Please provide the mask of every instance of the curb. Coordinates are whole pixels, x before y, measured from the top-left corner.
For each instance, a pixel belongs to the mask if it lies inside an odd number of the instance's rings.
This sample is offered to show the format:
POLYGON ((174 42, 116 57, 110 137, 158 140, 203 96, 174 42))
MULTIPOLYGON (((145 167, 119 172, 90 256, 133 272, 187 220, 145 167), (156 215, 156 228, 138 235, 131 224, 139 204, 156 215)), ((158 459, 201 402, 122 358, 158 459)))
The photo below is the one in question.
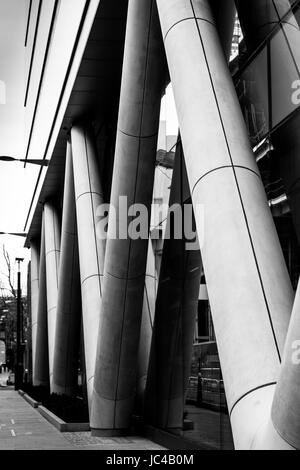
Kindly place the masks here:
POLYGON ((23 397, 23 399, 39 412, 41 415, 57 429, 61 432, 85 432, 90 431, 90 427, 89 423, 68 423, 64 421, 57 416, 45 407, 39 402, 33 399, 22 390, 18 390, 19 395, 23 397))
POLYGON ((21 390, 18 390, 19 394, 24 398, 26 402, 30 404, 33 408, 38 408, 39 405, 41 405, 41 403, 36 401, 27 394, 21 390))
POLYGON ((43 406, 39 404, 38 409, 39 413, 49 422, 57 429, 61 432, 81 432, 90 431, 90 427, 89 423, 68 423, 62 420, 53 413, 43 406))

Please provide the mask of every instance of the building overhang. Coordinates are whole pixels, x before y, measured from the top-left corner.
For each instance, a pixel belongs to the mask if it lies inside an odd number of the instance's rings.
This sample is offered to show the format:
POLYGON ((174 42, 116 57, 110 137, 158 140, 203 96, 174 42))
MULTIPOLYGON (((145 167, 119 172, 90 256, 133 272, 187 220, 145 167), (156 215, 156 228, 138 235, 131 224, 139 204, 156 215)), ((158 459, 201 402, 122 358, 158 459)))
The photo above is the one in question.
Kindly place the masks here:
POLYGON ((90 122, 94 121, 96 125, 101 126, 101 121, 108 118, 112 123, 117 121, 126 26, 128 1, 108 0, 97 0, 90 2, 85 14, 86 16, 82 23, 82 31, 78 31, 78 43, 69 72, 64 95, 60 97, 56 119, 49 136, 48 153, 43 156, 50 160, 48 168, 41 167, 24 228, 28 235, 25 242, 25 247, 29 248, 32 239, 39 238, 43 208, 43 204, 49 199, 54 199, 61 196, 63 189, 66 145, 73 123, 88 118, 90 122))

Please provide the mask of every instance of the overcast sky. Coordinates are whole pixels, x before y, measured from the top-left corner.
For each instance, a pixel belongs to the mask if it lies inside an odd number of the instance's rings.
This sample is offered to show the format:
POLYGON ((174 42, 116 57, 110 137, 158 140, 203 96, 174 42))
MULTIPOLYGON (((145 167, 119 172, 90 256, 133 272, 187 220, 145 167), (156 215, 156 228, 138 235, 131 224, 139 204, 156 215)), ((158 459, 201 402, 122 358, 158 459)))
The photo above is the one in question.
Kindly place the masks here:
MULTIPOLYGON (((25 137, 25 116, 24 99, 26 78, 24 41, 26 28, 27 16, 26 8, 27 0, 0 0, 0 155, 8 155, 23 159, 26 146, 25 137)), ((6 163, 0 161, 0 232, 23 232, 24 227, 39 168, 33 165, 27 165, 24 170, 22 163, 6 163)), ((5 280, 1 273, 6 272, 6 267, 2 254, 3 243, 14 261, 16 257, 25 257, 22 277, 24 282, 26 278, 26 266, 30 257, 29 250, 23 248, 24 238, 0 235, 0 279, 5 280)), ((170 88, 163 100, 161 119, 167 121, 167 134, 177 134, 177 121, 172 92, 170 88)), ((30 158, 38 158, 32 154, 30 158)))
MULTIPOLYGON (((0 155, 24 156, 24 109, 23 105, 24 95, 24 62, 25 12, 25 0, 0 0, 0 80, 6 87, 6 98, 3 94, 3 84, 0 99, 0 155)), ((30 167, 23 169, 23 164, 0 162, 0 231, 22 232, 23 230, 36 169, 30 167)), ((29 254, 28 250, 23 249, 24 238, 0 236, 0 272, 7 271, 2 255, 2 244, 4 243, 13 260, 16 256, 24 257, 28 260, 29 254)), ((24 274, 26 271, 25 262, 23 270, 24 274)))

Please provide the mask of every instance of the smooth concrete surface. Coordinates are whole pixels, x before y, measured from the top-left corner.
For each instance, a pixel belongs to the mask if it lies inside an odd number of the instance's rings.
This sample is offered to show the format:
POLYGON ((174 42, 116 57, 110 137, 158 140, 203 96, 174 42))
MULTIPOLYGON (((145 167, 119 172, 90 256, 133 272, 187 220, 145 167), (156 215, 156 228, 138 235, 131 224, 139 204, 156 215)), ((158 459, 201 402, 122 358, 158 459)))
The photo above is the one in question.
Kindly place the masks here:
MULTIPOLYGON (((120 196, 127 196, 128 208, 134 204, 142 204, 150 209, 152 199, 161 99, 166 78, 165 57, 155 0, 130 0, 128 11, 118 124, 111 198, 111 203, 118 212, 120 196)), ((129 427, 134 405, 139 341, 148 245, 148 239, 133 240, 130 236, 123 240, 120 236, 115 239, 108 236, 106 251, 103 296, 98 342, 91 421, 91 427, 94 434, 122 432, 129 427)), ((131 218, 125 214, 125 228, 130 226, 131 218)), ((109 233, 115 220, 109 219, 109 233)), ((118 220, 117 227, 121 227, 118 220)))
POLYGON ((45 242, 44 212, 43 214, 42 220, 41 235, 40 260, 39 267, 39 291, 38 302, 37 321, 36 336, 35 365, 33 371, 33 385, 38 386, 49 387, 49 361, 48 338, 47 313, 47 298, 46 275, 46 265, 45 242))
POLYGON ((45 239, 46 265, 47 304, 48 334, 49 364, 50 384, 50 388, 52 392, 54 354, 55 332, 56 328, 57 306, 58 284, 60 253, 60 221, 58 211, 54 204, 47 202, 44 206, 45 239))
POLYGON ((130 436, 121 438, 102 438, 92 437, 90 432, 67 432, 61 433, 40 414, 37 409, 32 408, 18 393, 13 390, 6 389, 6 390, 0 388, 0 450, 98 450, 120 451, 147 450, 164 450, 164 447, 156 444, 150 440, 142 437, 134 436, 130 436))
POLYGON ((61 249, 58 286, 57 315, 55 337, 54 360, 53 370, 52 391, 54 393, 72 396, 76 395, 78 376, 78 366, 80 339, 81 306, 80 283, 79 260, 77 235, 75 195, 71 144, 67 143, 67 149, 65 176, 61 239, 61 249))
POLYGON ((31 311, 31 317, 32 353, 32 370, 36 369, 35 368, 35 356, 36 346, 37 324, 38 307, 39 291, 39 274, 40 242, 33 240, 31 243, 31 247, 30 280, 30 291, 31 295, 30 299, 31 311))
MULTIPOLYGON (((193 2, 185 0, 157 1, 174 93, 196 218, 198 233, 202 232, 202 218, 197 216, 198 207, 204 208, 204 238, 200 240, 202 257, 223 375, 228 405, 230 411, 255 389, 265 387, 277 381, 294 295, 276 231, 268 205, 264 189, 249 142, 241 110, 216 30, 208 2, 204 0, 193 2)), ((234 419, 232 423, 234 439, 238 440, 240 430, 234 419)))
POLYGON ((138 357, 137 384, 137 402, 139 413, 143 410, 144 395, 145 391, 149 363, 153 326, 155 311, 155 306, 158 280, 155 265, 155 255, 151 239, 149 239, 147 262, 145 281, 141 327, 139 344, 138 357))
POLYGON ((77 230, 78 236, 79 256, 81 287, 85 359, 89 408, 91 407, 96 356, 97 339, 99 323, 102 292, 102 283, 105 249, 105 240, 97 237, 97 209, 104 201, 101 181, 93 133, 91 129, 75 125, 71 131, 71 139, 73 159, 74 182, 76 202, 77 230))
MULTIPOLYGON (((162 259, 156 303, 154 324, 151 348, 150 362, 147 380, 145 406, 144 414, 146 422, 163 429, 182 429, 185 400, 185 393, 190 373, 190 367, 192 356, 192 349, 198 303, 202 265, 199 244, 194 250, 188 251, 187 246, 188 241, 183 233, 182 239, 176 239, 174 235, 164 241, 162 259)), ((181 145, 178 143, 176 153, 169 203, 170 209, 177 203, 177 211, 183 212, 184 204, 189 202, 190 194, 185 165, 181 145)), ((169 212, 166 232, 173 233, 170 213, 169 212)))
POLYGON ((272 409, 272 420, 275 428, 283 439, 296 449, 300 450, 300 373, 299 369, 300 367, 300 284, 298 284, 291 320, 286 341, 282 364, 278 383, 276 389, 272 409))
POLYGON ((253 391, 239 401, 231 413, 231 424, 233 429, 239 429, 239 433, 234 435, 235 449, 242 450, 293 450, 293 448, 279 435, 271 421, 271 408, 276 384, 269 384, 271 385, 253 391))

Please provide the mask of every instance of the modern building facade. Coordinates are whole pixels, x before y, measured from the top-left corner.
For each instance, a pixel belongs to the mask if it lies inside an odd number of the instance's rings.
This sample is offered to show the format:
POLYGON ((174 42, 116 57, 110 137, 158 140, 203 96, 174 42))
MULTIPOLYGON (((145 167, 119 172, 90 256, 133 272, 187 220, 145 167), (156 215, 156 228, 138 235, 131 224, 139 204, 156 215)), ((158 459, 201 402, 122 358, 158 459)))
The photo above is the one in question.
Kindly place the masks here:
POLYGON ((140 422, 174 434, 183 431, 185 402, 193 373, 201 390, 201 402, 213 404, 220 399, 220 408, 228 410, 235 449, 300 449, 300 340, 299 293, 295 296, 300 270, 299 161, 300 49, 300 1, 283 0, 75 0, 47 1, 28 1, 28 18, 25 44, 28 52, 28 76, 25 100, 27 110, 28 140, 25 158, 32 158, 38 145, 44 148, 37 158, 49 159, 49 165, 40 169, 26 223, 26 246, 31 248, 31 297, 33 385, 49 387, 52 393, 75 395, 80 367, 85 382, 92 433, 97 436, 125 435, 138 416, 140 422), (163 124, 160 118, 161 101, 170 82, 173 88, 180 132, 162 142, 163 124), (231 55, 233 41, 236 55, 231 55))

